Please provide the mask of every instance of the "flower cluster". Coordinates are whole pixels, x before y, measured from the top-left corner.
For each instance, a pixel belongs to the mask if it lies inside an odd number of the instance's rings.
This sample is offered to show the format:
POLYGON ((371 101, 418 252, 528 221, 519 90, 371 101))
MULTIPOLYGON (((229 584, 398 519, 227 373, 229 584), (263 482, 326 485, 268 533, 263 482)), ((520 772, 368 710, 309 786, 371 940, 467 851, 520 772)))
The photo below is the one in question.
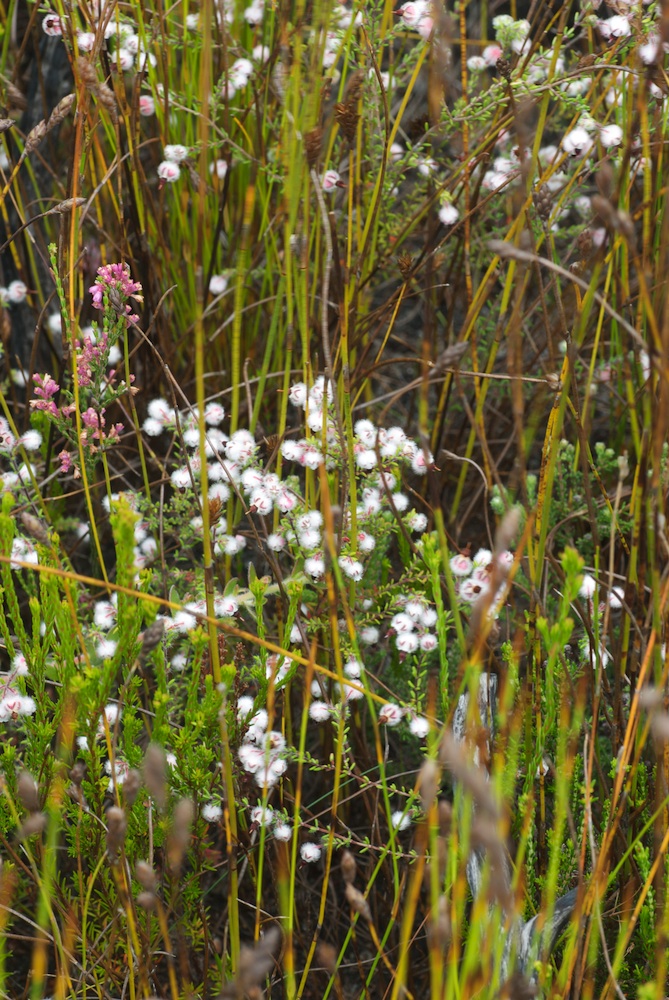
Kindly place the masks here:
POLYGON ((89 288, 92 298, 92 304, 94 308, 101 310, 105 309, 105 297, 108 297, 110 304, 120 314, 125 313, 127 321, 135 323, 139 320, 125 300, 132 297, 139 302, 143 302, 142 284, 131 279, 129 266, 125 263, 114 263, 98 268, 95 284, 89 288))
MULTIPOLYGON (((112 68, 118 73, 141 72, 149 65, 154 67, 157 63, 156 56, 145 49, 139 36, 135 31, 133 23, 114 16, 105 19, 103 38, 112 68)), ((63 37, 67 30, 67 19, 54 13, 47 13, 42 22, 42 30, 50 37, 63 37)), ((96 43, 96 31, 76 29, 77 49, 82 53, 92 53, 96 43)), ((91 4, 91 12, 97 22, 101 14, 100 5, 91 4)))
POLYGON ((253 710, 253 699, 248 696, 241 696, 237 703, 237 716, 240 722, 246 726, 244 740, 238 752, 238 757, 245 771, 252 775, 257 785, 262 788, 272 788, 287 771, 286 750, 286 741, 281 732, 267 729, 268 715, 265 709, 260 709, 249 719, 250 714, 253 710))
MULTIPOLYGON (((494 558, 498 560, 504 576, 510 569, 514 560, 513 552, 506 551, 494 557, 489 549, 479 549, 473 557, 462 554, 455 555, 450 561, 451 572, 456 579, 456 587, 459 598, 464 604, 471 605, 490 594, 494 558)), ((496 608, 504 593, 504 586, 493 597, 493 608, 496 608)))
POLYGON ((36 710, 36 703, 33 698, 22 694, 17 686, 17 678, 27 676, 29 671, 27 662, 23 654, 17 654, 12 659, 10 671, 0 675, 0 724, 17 720, 21 717, 34 714, 36 710))
POLYGON ((395 646, 403 657, 418 651, 429 652, 437 648, 437 637, 431 630, 437 623, 437 614, 434 608, 429 605, 423 595, 402 595, 396 601, 400 609, 393 616, 390 623, 391 633, 394 637, 395 646))
POLYGON ((287 842, 291 840, 293 832, 292 826, 287 820, 285 816, 268 805, 259 804, 250 809, 251 830, 257 829, 261 827, 267 831, 271 831, 275 839, 282 842, 287 842))
POLYGON ((410 0, 410 2, 405 2, 396 12, 401 18, 403 25, 410 29, 418 32, 421 38, 428 39, 432 33, 434 25, 432 10, 432 5, 430 0, 410 0))

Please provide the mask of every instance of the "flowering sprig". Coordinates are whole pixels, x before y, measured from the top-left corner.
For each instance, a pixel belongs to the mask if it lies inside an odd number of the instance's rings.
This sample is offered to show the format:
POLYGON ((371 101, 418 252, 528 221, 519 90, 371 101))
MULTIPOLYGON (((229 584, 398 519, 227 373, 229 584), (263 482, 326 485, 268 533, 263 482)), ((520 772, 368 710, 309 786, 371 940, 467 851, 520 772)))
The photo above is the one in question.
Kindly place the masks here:
POLYGON ((108 302, 119 315, 125 314, 127 321, 136 323, 140 318, 132 310, 126 300, 131 297, 139 302, 143 302, 142 289, 142 284, 131 279, 129 266, 125 263, 115 263, 98 267, 95 284, 89 288, 93 301, 93 307, 100 310, 105 310, 108 302))

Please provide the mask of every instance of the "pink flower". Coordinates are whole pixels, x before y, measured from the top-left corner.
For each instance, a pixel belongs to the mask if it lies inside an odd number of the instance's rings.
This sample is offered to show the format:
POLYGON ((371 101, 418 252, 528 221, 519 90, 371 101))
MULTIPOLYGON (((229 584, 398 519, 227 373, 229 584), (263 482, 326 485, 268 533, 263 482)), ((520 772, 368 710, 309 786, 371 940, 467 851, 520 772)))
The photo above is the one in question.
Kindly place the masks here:
POLYGON ((50 375, 46 374, 42 376, 37 375, 32 376, 35 383, 35 395, 39 398, 30 400, 30 404, 32 408, 45 411, 54 416, 59 414, 58 408, 52 398, 59 391, 60 387, 50 375))
MULTIPOLYGON (((89 288, 93 301, 93 307, 100 310, 104 309, 104 302, 105 292, 123 300, 132 297, 142 303, 142 284, 131 279, 129 266, 125 263, 117 263, 102 266, 98 270, 95 284, 89 288)), ((138 316, 132 314, 129 305, 123 303, 128 321, 138 322, 138 316)))
POLYGON ((155 103, 153 97, 150 95, 141 95, 139 99, 139 114, 145 117, 152 116, 155 112, 155 103))
POLYGON ((472 560, 465 556, 460 554, 453 557, 450 561, 450 567, 453 574, 458 577, 463 577, 467 576, 471 573, 473 566, 472 560))
POLYGON ((159 164, 157 171, 158 177, 163 181, 169 183, 174 183, 180 178, 181 170, 178 163, 166 160, 159 164))
POLYGON ((491 44, 484 49, 482 53, 482 57, 488 66, 494 67, 502 56, 503 52, 501 47, 495 44, 491 44))
POLYGON ((338 187, 344 187, 343 181, 341 182, 339 173, 334 170, 328 170, 322 175, 321 182, 323 191, 328 192, 332 192, 338 187))
POLYGON ((399 724, 403 717, 404 711, 401 707, 393 703, 388 703, 383 706, 379 715, 379 723, 393 727, 399 724))
POLYGON ((47 14, 42 21, 42 27, 45 34, 51 37, 61 37, 63 34, 63 25, 60 17, 54 14, 47 14))
POLYGON ((320 846, 314 843, 304 843, 300 848, 300 854, 301 858, 304 863, 313 863, 318 861, 321 857, 322 849, 320 846))

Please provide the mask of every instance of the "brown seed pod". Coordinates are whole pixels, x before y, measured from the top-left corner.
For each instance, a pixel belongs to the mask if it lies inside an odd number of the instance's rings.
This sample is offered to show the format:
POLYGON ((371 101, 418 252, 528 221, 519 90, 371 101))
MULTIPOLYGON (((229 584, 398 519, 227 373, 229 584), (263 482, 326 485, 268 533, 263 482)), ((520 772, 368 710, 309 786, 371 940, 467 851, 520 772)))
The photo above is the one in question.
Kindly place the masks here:
POLYGON ((38 542, 45 545, 49 545, 49 535, 44 525, 38 518, 26 511, 23 511, 20 516, 21 522, 28 533, 38 542))
POLYGON ((153 868, 148 862, 142 861, 137 861, 135 868, 135 872, 137 880, 145 891, 154 893, 157 883, 157 877, 153 868))
POLYGON ((371 922, 372 918, 369 905, 363 894, 351 884, 346 885, 346 897, 349 904, 354 911, 362 916, 366 921, 371 922))
POLYGON ((346 849, 342 854, 340 865, 344 880, 347 884, 351 884, 355 880, 357 869, 357 865, 353 854, 346 849))
POLYGON ((320 158, 322 147, 323 131, 319 126, 305 134, 304 139, 305 150, 308 166, 311 168, 315 168, 320 158))
POLYGON ((146 751, 143 769, 146 788, 160 810, 164 809, 167 797, 166 762, 165 751, 155 743, 150 743, 146 751))
POLYGON ((123 809, 113 805, 106 813, 107 829, 106 841, 107 845, 107 851, 111 860, 115 859, 124 842, 127 830, 127 822, 126 815, 123 809))
POLYGON ((401 252, 396 259, 402 278, 406 281, 410 275, 413 267, 414 261, 412 256, 407 252, 401 252))

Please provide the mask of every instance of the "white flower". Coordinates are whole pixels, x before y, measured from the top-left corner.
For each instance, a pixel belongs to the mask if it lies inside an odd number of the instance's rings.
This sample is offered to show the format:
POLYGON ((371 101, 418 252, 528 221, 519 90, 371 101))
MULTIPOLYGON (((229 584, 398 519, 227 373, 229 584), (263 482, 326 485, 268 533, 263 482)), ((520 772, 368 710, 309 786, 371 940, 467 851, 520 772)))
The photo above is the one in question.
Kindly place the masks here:
POLYGON ((262 3, 254 2, 244 10, 244 18, 248 24, 254 26, 262 23, 264 11, 264 4, 262 3))
POLYGON ((170 665, 173 670, 179 672, 183 671, 186 668, 188 660, 185 653, 177 653, 170 661, 170 665))
POLYGON ((19 564, 21 562, 33 564, 38 564, 39 561, 37 552, 34 545, 29 541, 22 537, 15 537, 12 542, 10 562, 11 567, 16 570, 21 568, 19 564))
POLYGON ((473 604, 488 591, 487 585, 480 581, 473 579, 465 579, 460 583, 458 592, 461 599, 467 603, 473 604))
POLYGON ((432 633, 424 633, 420 638, 420 648, 424 651, 433 651, 437 646, 437 637, 432 633))
POLYGON ((486 68, 488 64, 485 59, 481 56, 471 56, 467 61, 467 68, 472 72, 478 72, 486 68))
POLYGON ((226 290, 228 286, 228 280, 223 274, 216 274, 211 277, 209 288, 210 295, 217 296, 222 295, 226 290))
POLYGON ((321 185, 324 192, 332 192, 339 186, 343 186, 338 172, 332 169, 329 169, 323 174, 321 180, 321 185))
POLYGON ((449 562, 452 574, 457 577, 463 577, 467 576, 471 573, 473 566, 472 560, 460 553, 452 558, 449 562))
POLYGON ((160 163, 157 169, 158 178, 168 183, 173 183, 179 180, 181 171, 179 165, 173 161, 165 160, 160 163))
POLYGON ((246 772, 252 774, 256 774, 265 764, 265 753, 261 748, 249 743, 243 743, 238 752, 238 757, 246 772))
POLYGON ((273 506, 272 499, 264 489, 256 489, 250 497, 250 508, 259 514, 264 516, 271 512, 273 506))
POLYGON ((322 851, 321 847, 315 843, 307 842, 300 846, 300 854, 301 858, 304 863, 312 863, 316 862, 320 859, 322 851))
POLYGON ((363 531, 362 531, 357 534, 358 547, 362 553, 369 553, 376 547, 376 541, 373 536, 363 531))
MULTIPOLYGON (((215 174, 218 179, 223 180, 227 174, 228 166, 227 162, 223 159, 218 159, 210 165, 210 173, 215 174)), ((211 291, 211 284, 210 289, 211 291)))
POLYGON ((189 151, 186 146, 179 144, 172 144, 164 146, 164 156, 165 160, 175 163, 181 163, 188 157, 189 151))
POLYGON ((264 806, 260 805, 255 807, 251 810, 251 821, 254 825, 265 827, 270 825, 274 817, 273 809, 268 805, 264 806))
POLYGON ((12 660, 11 667, 13 676, 25 676, 29 673, 28 664, 26 658, 22 653, 18 653, 12 660))
POLYGON ((619 38, 628 36, 631 32, 631 27, 629 19, 621 15, 616 15, 600 21, 598 25, 604 38, 619 38))
POLYGON ((291 386, 288 393, 288 398, 292 405, 303 408, 306 406, 307 398, 307 388, 304 382, 298 382, 291 386))
POLYGON ((577 126, 563 137, 561 144, 565 152, 571 156, 586 156, 590 151, 593 145, 593 141, 587 131, 581 126, 577 126))
POLYGON ((397 726, 401 721, 404 715, 404 709, 393 703, 387 703, 382 708, 379 715, 379 723, 387 725, 391 727, 397 726))
POLYGON ((150 417, 147 417, 143 423, 142 428, 147 435, 154 437, 160 436, 164 432, 165 426, 161 422, 150 417))
POLYGON ((149 117, 155 114, 155 102, 152 95, 140 95, 139 102, 139 114, 144 117, 149 117))
POLYGON ((102 659, 111 659, 114 655, 118 644, 116 641, 108 639, 101 639, 96 646, 96 654, 102 659))
POLYGON ((452 204, 447 202, 442 205, 438 212, 438 216, 441 223, 446 226, 452 226, 458 221, 459 215, 458 209, 452 204))
POLYGON ((404 632, 396 636, 395 645, 400 652, 407 654, 415 652, 418 648, 419 642, 418 636, 412 632, 404 632))
POLYGON ((108 759, 105 764, 105 770, 107 774, 111 776, 108 785, 108 792, 114 792, 114 785, 119 786, 123 785, 130 771, 129 765, 125 760, 117 759, 112 766, 112 762, 108 759))
POLYGON ((43 18, 42 25, 43 30, 46 35, 52 37, 61 37, 63 34, 63 24, 61 18, 54 14, 50 13, 43 18))
POLYGON ((639 54, 642 61, 645 65, 649 65, 655 62, 657 58, 659 47, 659 38, 652 36, 647 39, 647 41, 639 47, 639 54))
POLYGON ((358 660, 352 657, 346 662, 343 668, 344 674, 350 679, 356 680, 359 679, 364 671, 364 665, 358 660))
POLYGON ((431 452, 419 448, 411 459, 411 465, 414 472, 420 475, 425 474, 434 462, 431 452))
POLYGON ((492 44, 483 49, 482 57, 488 66, 494 67, 503 55, 503 50, 498 44, 492 44))
POLYGON ((125 47, 116 48, 111 60, 113 67, 119 71, 125 72, 131 69, 134 63, 134 55, 125 47))
POLYGON ((368 487, 363 490, 362 499, 362 511, 365 516, 369 517, 379 512, 381 508, 381 498, 378 489, 368 487))
POLYGON ((157 421, 166 427, 173 426, 176 418, 174 408, 165 400, 161 398, 155 398, 148 403, 147 410, 149 417, 157 421))
POLYGON ((214 602, 214 609, 217 616, 232 616, 236 614, 239 608, 238 601, 234 596, 227 596, 216 598, 214 602))
POLYGON ((422 616, 424 608, 423 602, 416 598, 408 600, 405 606, 405 611, 414 622, 418 622, 422 616))
POLYGON ((62 319, 60 313, 54 312, 47 318, 47 327, 52 335, 56 336, 62 332, 62 319))
POLYGON ((603 126, 600 131, 600 141, 605 148, 609 148, 621 145, 623 135, 623 131, 621 127, 615 124, 608 124, 610 125, 603 126))
POLYGON ((251 696, 243 695, 237 699, 237 717, 238 721, 244 721, 250 714, 253 709, 254 704, 254 700, 251 696))
POLYGON ((330 707, 327 703, 321 700, 313 700, 309 707, 309 715, 312 720, 319 723, 327 721, 330 717, 331 712, 330 707))
POLYGON ((358 700, 362 699, 364 696, 364 690, 359 684, 355 686, 348 684, 343 685, 342 693, 346 702, 358 700))
POLYGON ((373 645, 379 641, 380 634, 379 629, 373 626, 367 626, 360 631, 360 640, 367 645, 373 645))
POLYGON ((594 594, 597 586, 596 581, 590 574, 584 574, 579 590, 579 595, 587 599, 592 597, 594 594))
POLYGON ((288 489, 282 488, 276 500, 276 507, 283 513, 288 513, 294 509, 299 504, 299 499, 295 493, 288 489))
POLYGON ((325 573, 325 562, 322 556, 316 555, 305 559, 304 566, 305 573, 315 579, 321 579, 325 573))
POLYGON ((34 451, 38 450, 42 442, 42 436, 38 430, 30 429, 23 434, 19 439, 19 443, 28 451, 34 451))
POLYGON ((232 434, 225 447, 225 452, 226 456, 230 461, 242 464, 246 464, 253 455, 256 449, 255 441, 252 434, 247 430, 238 430, 232 434))
POLYGON ((429 732, 430 726, 428 720, 420 716, 413 716, 409 722, 409 728, 412 734, 421 739, 425 738, 429 732))
POLYGON ((407 829, 411 824, 411 815, 401 810, 393 812, 391 816, 391 823, 394 829, 401 832, 407 829))
POLYGON ((358 581, 362 579, 364 572, 364 568, 362 564, 351 556, 344 555, 346 556, 340 556, 338 561, 341 569, 344 574, 354 581, 358 581))
POLYGON ((224 536, 224 542, 223 549, 226 555, 235 555, 241 551, 246 547, 246 539, 240 534, 233 536, 224 536))
POLYGON ((33 698, 21 695, 20 693, 11 688, 6 687, 0 703, 0 723, 15 720, 21 716, 34 714, 36 710, 36 703, 33 698))
POLYGON ((172 632, 183 633, 191 631, 197 627, 197 620, 194 615, 185 610, 179 610, 173 617, 166 627, 168 631, 172 632))
POLYGON ((274 835, 275 839, 284 842, 288 842, 292 837, 292 828, 289 823, 281 821, 276 823, 274 827, 274 835))
POLYGON ((268 722, 268 712, 264 709, 259 709, 257 713, 254 715, 249 724, 252 729, 260 732, 260 734, 264 733, 267 728, 268 722))
POLYGON ((414 622, 410 615, 405 612, 398 612, 391 620, 391 628, 395 630, 398 634, 409 633, 413 631, 414 627, 414 622))
POLYGON ((273 551, 279 552, 286 548, 287 543, 285 538, 281 535, 276 533, 273 533, 268 536, 267 541, 268 548, 273 551))
POLYGON ((622 608, 625 597, 625 592, 623 587, 619 586, 615 586, 611 590, 608 596, 609 604, 612 610, 617 611, 622 608))
POLYGON ((422 613, 420 619, 420 623, 426 628, 430 628, 436 624, 438 616, 436 610, 432 608, 425 608, 422 613))
POLYGON ((366 419, 362 419, 357 421, 354 427, 355 434, 361 442, 369 448, 373 448, 376 442, 377 434, 377 430, 371 421, 366 419))
POLYGON ((92 51, 95 41, 95 35, 93 32, 77 31, 77 41, 80 51, 84 52, 88 52, 92 51))
POLYGON ((316 549, 321 543, 321 535, 319 531, 315 530, 308 530, 300 533, 299 538, 299 543, 302 548, 308 551, 316 549))
POLYGON ((208 822, 217 822, 222 818, 223 810, 220 804, 213 802, 204 803, 201 808, 201 816, 208 822))
POLYGON ((365 449, 355 454, 355 460, 358 467, 364 471, 369 471, 377 465, 377 456, 375 451, 371 449, 365 449))
POLYGON ((10 304, 19 304, 26 300, 28 289, 24 282, 17 280, 11 282, 7 288, 7 299, 10 304))

